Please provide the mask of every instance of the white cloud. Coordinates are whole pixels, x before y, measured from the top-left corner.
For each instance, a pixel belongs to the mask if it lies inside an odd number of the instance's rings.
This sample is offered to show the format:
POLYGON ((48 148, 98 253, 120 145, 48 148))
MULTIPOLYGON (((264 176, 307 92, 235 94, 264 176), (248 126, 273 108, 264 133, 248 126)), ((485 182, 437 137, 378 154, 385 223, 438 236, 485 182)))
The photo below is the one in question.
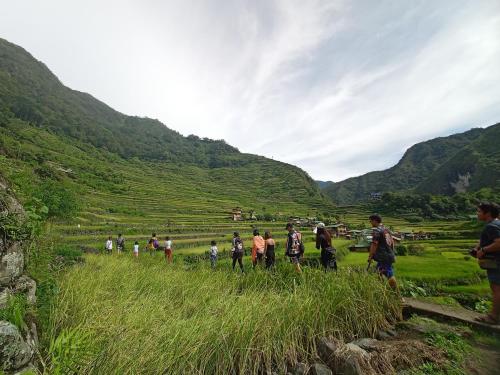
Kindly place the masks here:
POLYGON ((0 16, 0 36, 21 45, 45 62, 69 87, 89 92, 122 112, 158 118, 168 126, 184 133, 225 139, 243 151, 262 154, 299 165, 316 178, 337 180, 376 169, 386 168, 397 161, 407 147, 422 140, 500 121, 500 43, 500 5, 497 1, 379 2, 273 0, 220 2, 214 1, 103 1, 21 0, 3 4, 0 16))

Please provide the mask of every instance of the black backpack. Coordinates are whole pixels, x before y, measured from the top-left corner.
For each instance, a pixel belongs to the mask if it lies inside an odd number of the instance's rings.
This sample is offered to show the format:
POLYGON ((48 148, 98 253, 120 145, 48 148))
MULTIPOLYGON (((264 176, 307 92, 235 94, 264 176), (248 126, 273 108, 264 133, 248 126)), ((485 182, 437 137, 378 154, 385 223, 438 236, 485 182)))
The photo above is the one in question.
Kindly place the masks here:
POLYGON ((373 259, 378 262, 384 264, 392 264, 396 262, 393 246, 393 242, 392 237, 390 233, 387 229, 383 228, 375 228, 374 231, 378 231, 380 233, 380 237, 377 249, 373 259))

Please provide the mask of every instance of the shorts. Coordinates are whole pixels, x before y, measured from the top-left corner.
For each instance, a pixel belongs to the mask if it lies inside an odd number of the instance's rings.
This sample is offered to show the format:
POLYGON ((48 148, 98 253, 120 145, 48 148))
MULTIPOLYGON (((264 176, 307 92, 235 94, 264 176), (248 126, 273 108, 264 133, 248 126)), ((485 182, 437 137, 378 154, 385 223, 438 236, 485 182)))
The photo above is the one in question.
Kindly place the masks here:
POLYGON ((487 272, 487 276, 490 284, 500 285, 500 269, 496 268, 498 269, 488 269, 487 272))
POLYGON ((300 254, 292 254, 294 255, 289 255, 290 258, 290 262, 293 264, 299 264, 300 262, 300 254))
POLYGON ((393 266, 389 264, 377 263, 376 270, 377 268, 378 273, 388 278, 389 279, 393 277, 394 277, 394 271, 393 266))
POLYGON ((165 254, 165 255, 169 256, 172 255, 172 249, 166 249, 164 250, 165 254))

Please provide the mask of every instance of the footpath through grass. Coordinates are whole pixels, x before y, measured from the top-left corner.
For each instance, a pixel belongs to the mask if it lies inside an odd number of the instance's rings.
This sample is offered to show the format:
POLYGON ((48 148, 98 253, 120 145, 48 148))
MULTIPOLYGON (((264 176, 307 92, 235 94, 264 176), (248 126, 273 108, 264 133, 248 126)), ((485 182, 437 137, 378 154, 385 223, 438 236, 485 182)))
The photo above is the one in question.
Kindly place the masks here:
POLYGON ((400 305, 395 295, 375 276, 346 269, 338 274, 326 274, 319 269, 307 268, 302 275, 297 275, 289 264, 279 263, 274 273, 261 270, 249 271, 244 275, 231 271, 229 261, 222 261, 217 271, 211 270, 206 262, 187 264, 179 260, 168 267, 158 256, 142 255, 138 260, 128 256, 87 256, 84 264, 73 268, 61 277, 51 319, 51 336, 55 337, 65 329, 78 329, 88 350, 75 351, 73 362, 80 364, 80 373, 130 374, 137 373, 209 373, 214 374, 253 373, 282 367, 285 360, 293 361, 306 360, 314 353, 315 338, 326 335, 349 338, 371 335, 399 317, 400 305), (77 358, 83 352, 87 353, 86 358, 77 358))

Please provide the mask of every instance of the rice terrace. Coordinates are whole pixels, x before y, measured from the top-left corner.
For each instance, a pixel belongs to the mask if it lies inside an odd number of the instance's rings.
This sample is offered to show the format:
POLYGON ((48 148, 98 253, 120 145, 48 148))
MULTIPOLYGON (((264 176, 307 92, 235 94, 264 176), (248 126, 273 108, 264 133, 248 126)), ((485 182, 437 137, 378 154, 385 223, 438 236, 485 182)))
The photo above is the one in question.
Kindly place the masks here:
POLYGON ((500 68, 490 60, 499 60, 500 7, 496 1, 366 5, 327 1, 231 3, 191 2, 105 4, 94 2, 68 4, 54 0, 42 5, 32 0, 4 6, 0 19, 0 375, 98 374, 427 375, 500 375, 500 122, 500 68))

